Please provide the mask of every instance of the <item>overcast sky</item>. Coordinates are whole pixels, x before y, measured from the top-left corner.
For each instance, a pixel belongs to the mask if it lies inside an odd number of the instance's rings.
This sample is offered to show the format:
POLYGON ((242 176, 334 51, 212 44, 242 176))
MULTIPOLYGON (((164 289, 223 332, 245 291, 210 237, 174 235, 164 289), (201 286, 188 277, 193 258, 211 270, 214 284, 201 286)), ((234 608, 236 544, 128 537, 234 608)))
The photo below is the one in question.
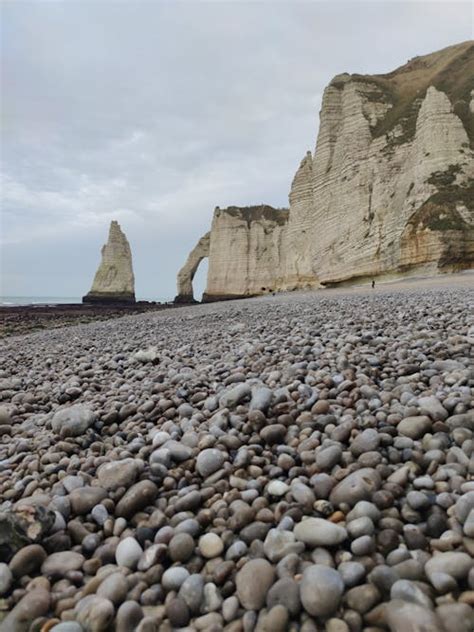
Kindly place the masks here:
MULTIPOLYGON (((118 220, 129 239, 133 253, 137 298, 174 297, 176 273, 199 237, 209 229, 214 207, 264 203, 285 207, 292 177, 307 149, 314 150, 322 90, 334 75, 343 72, 380 73, 392 70, 412 58, 474 37, 471 2, 313 2, 283 1, 243 2, 70 0, 42 1, 2 0, 1 115, 2 119, 1 296, 81 296, 89 290, 111 219, 118 220)), ((197 277, 198 290, 203 290, 204 270, 197 277)))

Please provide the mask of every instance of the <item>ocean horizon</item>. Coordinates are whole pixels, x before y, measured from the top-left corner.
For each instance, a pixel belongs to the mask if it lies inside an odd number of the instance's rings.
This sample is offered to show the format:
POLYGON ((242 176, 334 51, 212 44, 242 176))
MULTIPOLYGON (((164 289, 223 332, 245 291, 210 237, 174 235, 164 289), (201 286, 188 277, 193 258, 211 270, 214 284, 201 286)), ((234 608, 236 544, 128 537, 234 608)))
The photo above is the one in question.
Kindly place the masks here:
MULTIPOLYGON (((82 304, 82 297, 68 297, 46 296, 0 296, 0 306, 5 306, 9 307, 29 305, 44 305, 67 304, 82 304)), ((161 297, 149 298, 138 297, 136 301, 154 301, 162 303, 170 302, 174 299, 161 297)))

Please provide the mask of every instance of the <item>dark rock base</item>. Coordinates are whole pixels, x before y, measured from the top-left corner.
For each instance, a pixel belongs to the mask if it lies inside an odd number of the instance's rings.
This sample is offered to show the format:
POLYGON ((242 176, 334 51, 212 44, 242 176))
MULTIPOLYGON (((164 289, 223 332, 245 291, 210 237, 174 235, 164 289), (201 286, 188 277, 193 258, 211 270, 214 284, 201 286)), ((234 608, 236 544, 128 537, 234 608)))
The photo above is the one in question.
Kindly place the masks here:
POLYGON ((174 300, 174 303, 177 304, 188 305, 197 304, 200 302, 195 299, 193 295, 177 295, 174 300))
POLYGON ((82 298, 82 302, 85 304, 94 304, 111 305, 136 304, 135 294, 108 294, 91 294, 89 293, 82 298))

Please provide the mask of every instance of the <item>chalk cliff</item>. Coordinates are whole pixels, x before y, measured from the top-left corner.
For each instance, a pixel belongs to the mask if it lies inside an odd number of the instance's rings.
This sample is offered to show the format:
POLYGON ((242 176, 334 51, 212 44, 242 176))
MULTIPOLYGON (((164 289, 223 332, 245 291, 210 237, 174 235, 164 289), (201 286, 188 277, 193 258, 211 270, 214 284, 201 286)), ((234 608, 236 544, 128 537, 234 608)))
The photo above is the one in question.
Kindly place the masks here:
POLYGON ((309 254, 312 271, 323 285, 372 276, 457 270, 474 264, 474 164, 472 148, 473 128, 469 105, 474 77, 474 46, 467 42, 424 57, 417 58, 392 73, 376 76, 338 75, 325 90, 320 117, 320 127, 311 170, 307 169, 307 187, 311 189, 310 196, 299 183, 302 194, 293 186, 291 194, 289 231, 309 235, 309 254))
POLYGON ((135 303, 134 278, 130 245, 125 235, 122 231, 117 221, 112 221, 110 225, 108 240, 101 250, 101 261, 94 278, 90 292, 82 299, 84 303, 135 303))
POLYGON ((225 209, 215 208, 211 230, 202 237, 191 252, 185 264, 178 274, 178 293, 175 302, 193 302, 192 279, 201 260, 207 256, 209 260, 206 291, 202 301, 221 300, 245 296, 251 296, 268 292, 282 284, 282 239, 288 220, 288 209, 276 209, 267 205, 247 207, 238 207, 232 206, 225 209))
POLYGON ((329 83, 323 95, 316 149, 304 157, 293 180, 289 196, 290 211, 280 223, 268 222, 264 231, 261 219, 252 210, 243 218, 242 209, 215 211, 210 236, 208 285, 205 299, 263 293, 263 288, 287 289, 328 285, 380 277, 450 271, 474 267, 474 43, 466 42, 410 61, 394 71, 383 75, 338 75, 329 83))

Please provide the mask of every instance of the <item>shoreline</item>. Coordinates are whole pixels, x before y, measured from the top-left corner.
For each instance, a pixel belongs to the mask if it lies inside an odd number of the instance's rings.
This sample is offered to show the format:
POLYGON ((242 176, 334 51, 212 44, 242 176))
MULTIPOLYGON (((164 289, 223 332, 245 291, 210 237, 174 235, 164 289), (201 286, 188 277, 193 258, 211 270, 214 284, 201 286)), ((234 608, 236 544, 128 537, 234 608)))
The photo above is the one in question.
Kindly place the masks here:
POLYGON ((419 277, 413 277, 376 281, 375 289, 370 287, 370 283, 358 285, 340 285, 336 287, 311 289, 301 289, 285 292, 277 292, 274 296, 267 294, 259 296, 234 298, 227 301, 216 301, 188 303, 178 303, 170 302, 164 303, 141 301, 134 304, 109 305, 74 303, 37 303, 21 305, 0 305, 0 339, 31 333, 37 331, 112 319, 153 311, 164 311, 189 307, 234 304, 249 303, 253 301, 273 301, 278 298, 291 301, 299 296, 313 295, 319 297, 362 295, 373 296, 383 293, 398 292, 410 292, 422 290, 450 288, 454 286, 474 289, 474 270, 467 270, 457 273, 419 277))
POLYGON ((55 329, 61 327, 119 318, 123 316, 140 314, 151 311, 160 311, 180 307, 170 303, 138 302, 132 305, 128 304, 118 305, 105 305, 74 303, 69 303, 13 305, 0 305, 0 340, 12 336, 26 334, 47 329, 55 329))

